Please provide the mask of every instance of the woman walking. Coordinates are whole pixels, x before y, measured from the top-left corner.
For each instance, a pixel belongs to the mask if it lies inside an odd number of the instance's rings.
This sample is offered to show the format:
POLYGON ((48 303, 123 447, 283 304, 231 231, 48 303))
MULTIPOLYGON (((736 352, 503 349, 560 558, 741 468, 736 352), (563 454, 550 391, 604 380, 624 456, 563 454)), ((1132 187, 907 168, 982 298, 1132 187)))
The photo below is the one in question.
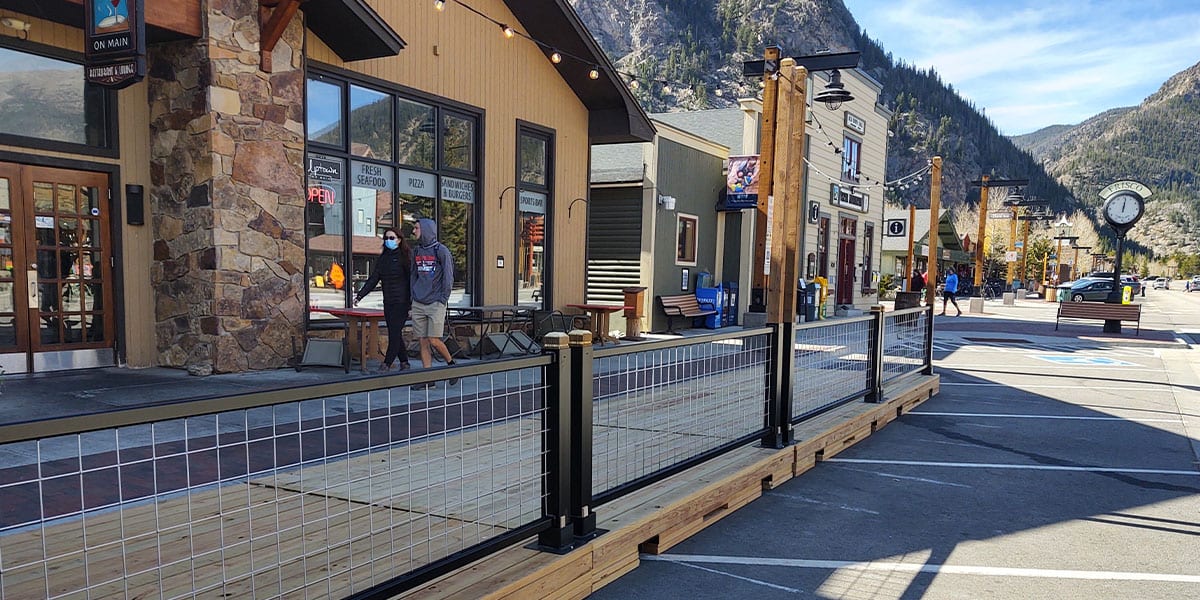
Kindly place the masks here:
POLYGON ((392 369, 392 363, 399 357, 399 368, 403 370, 410 367, 403 332, 411 307, 411 288, 410 279, 412 256, 410 248, 395 229, 389 228, 383 232, 383 248, 370 275, 356 295, 354 301, 355 306, 380 283, 382 284, 384 313, 388 331, 388 343, 385 355, 379 369, 381 373, 392 369))

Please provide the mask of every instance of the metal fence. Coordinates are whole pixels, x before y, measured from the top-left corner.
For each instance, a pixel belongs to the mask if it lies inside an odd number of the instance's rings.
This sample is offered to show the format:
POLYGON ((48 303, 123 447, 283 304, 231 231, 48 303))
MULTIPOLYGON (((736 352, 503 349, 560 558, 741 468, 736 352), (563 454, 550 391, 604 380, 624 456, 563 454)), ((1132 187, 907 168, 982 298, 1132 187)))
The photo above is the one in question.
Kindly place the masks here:
POLYGON ((884 313, 884 349, 882 353, 882 381, 887 382, 908 375, 923 372, 929 362, 931 347, 932 323, 932 310, 923 307, 884 313))
POLYGON ((776 448, 791 442, 789 424, 853 398, 879 399, 884 379, 931 371, 931 308, 798 325, 786 324, 594 350, 585 332, 547 335, 542 356, 96 414, 0 427, 0 600, 47 598, 350 597, 385 598, 536 534, 541 545, 561 552, 596 534, 594 499, 600 504, 755 440, 776 448))
POLYGON ((80 431, 0 444, 9 465, 0 475, 0 599, 53 598, 344 597, 429 568, 511 537, 522 540, 544 524, 546 358, 535 358, 456 373, 459 383, 418 390, 409 387, 447 372, 392 377, 107 414, 60 424, 57 428, 80 431), (119 424, 87 431, 88 422, 119 424), (331 394, 333 388, 359 388, 331 394), (218 404, 221 412, 204 412, 218 404))
POLYGON ((770 331, 766 329, 609 349, 597 352, 593 363, 592 404, 592 491, 599 500, 636 487, 638 483, 727 447, 744 443, 762 437, 767 398, 765 386, 770 354, 770 331))
POLYGON ((824 322, 816 322, 796 327, 793 349, 794 357, 792 392, 791 396, 793 421, 797 421, 855 398, 865 396, 869 390, 871 365, 868 360, 872 338, 873 317, 867 316, 824 322))

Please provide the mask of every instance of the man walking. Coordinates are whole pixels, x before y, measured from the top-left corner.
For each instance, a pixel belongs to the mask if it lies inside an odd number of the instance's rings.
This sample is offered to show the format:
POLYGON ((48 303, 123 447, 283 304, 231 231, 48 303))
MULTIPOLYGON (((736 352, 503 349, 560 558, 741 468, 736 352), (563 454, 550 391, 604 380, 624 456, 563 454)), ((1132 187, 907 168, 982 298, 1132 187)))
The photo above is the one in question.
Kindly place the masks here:
MULTIPOLYGON (((448 248, 437 240, 437 226, 431 219, 422 218, 414 225, 413 234, 417 239, 416 247, 413 253, 413 268, 411 272, 412 320, 415 335, 419 338, 421 362, 428 369, 432 363, 431 348, 437 350, 448 366, 456 363, 442 340, 447 306, 453 283, 453 260, 448 248)), ((434 387, 434 382, 412 386, 415 390, 434 387)), ((451 378, 447 384, 452 385, 458 382, 457 378, 451 378)))
POLYGON ((946 310, 947 302, 952 303, 955 307, 957 311, 957 316, 961 316, 961 310, 957 304, 955 297, 958 286, 958 277, 954 269, 948 270, 944 285, 943 296, 943 309, 940 315, 946 315, 946 310))

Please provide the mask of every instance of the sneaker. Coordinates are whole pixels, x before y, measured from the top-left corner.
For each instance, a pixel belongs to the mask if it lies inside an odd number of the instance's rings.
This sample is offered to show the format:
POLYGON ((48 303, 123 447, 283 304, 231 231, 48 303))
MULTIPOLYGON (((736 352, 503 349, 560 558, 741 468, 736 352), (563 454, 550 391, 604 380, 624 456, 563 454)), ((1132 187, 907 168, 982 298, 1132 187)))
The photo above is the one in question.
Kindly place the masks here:
POLYGON ((402 370, 407 370, 411 368, 411 363, 406 361, 404 362, 399 363, 399 370, 404 371, 402 370))
MULTIPOLYGON (((447 385, 450 386, 457 385, 461 379, 457 377, 452 377, 447 380, 447 385)), ((452 360, 447 363, 447 366, 455 366, 457 361, 452 360)))
POLYGON ((377 372, 382 373, 388 372, 393 369, 392 365, 384 363, 377 368, 377 372))

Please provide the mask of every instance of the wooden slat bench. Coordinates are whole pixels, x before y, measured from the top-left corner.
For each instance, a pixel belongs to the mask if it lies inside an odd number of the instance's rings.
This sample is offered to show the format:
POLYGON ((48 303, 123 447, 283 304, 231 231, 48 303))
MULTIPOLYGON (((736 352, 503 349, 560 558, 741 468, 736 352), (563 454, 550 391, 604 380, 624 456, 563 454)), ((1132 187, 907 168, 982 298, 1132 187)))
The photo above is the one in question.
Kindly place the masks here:
POLYGON ((657 296, 659 302, 668 320, 667 333, 674 333, 673 323, 675 318, 682 318, 691 319, 718 314, 715 307, 711 301, 699 301, 694 294, 657 296), (708 308, 701 308, 702 303, 708 308))
POLYGON ((1058 330, 1058 321, 1065 318, 1074 319, 1086 319, 1132 321, 1137 323, 1137 334, 1140 335, 1140 313, 1142 308, 1140 304, 1115 304, 1096 302, 1061 302, 1059 306, 1056 321, 1056 330, 1058 330))

